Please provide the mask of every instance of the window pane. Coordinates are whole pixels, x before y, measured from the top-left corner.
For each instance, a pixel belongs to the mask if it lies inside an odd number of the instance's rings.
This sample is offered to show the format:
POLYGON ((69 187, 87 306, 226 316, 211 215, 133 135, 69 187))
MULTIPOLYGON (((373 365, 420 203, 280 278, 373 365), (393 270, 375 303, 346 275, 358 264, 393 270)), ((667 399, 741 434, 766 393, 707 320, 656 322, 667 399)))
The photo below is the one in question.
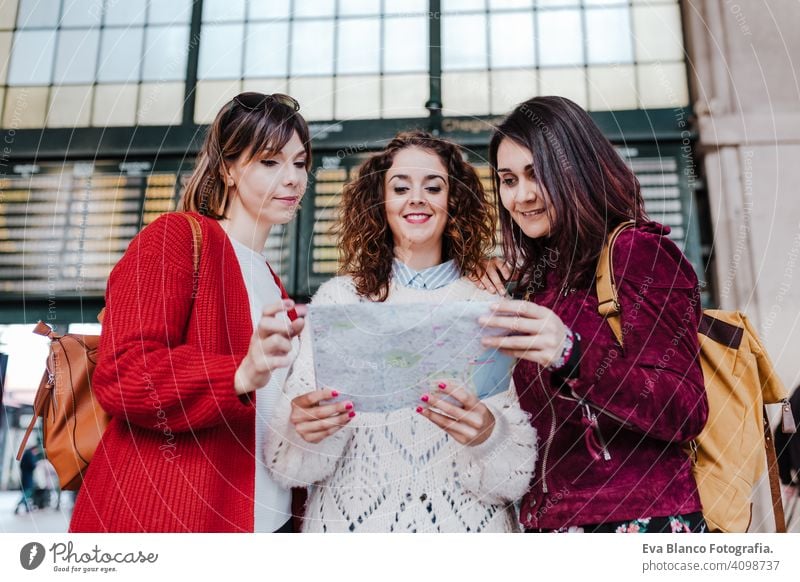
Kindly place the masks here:
POLYGON ((604 6, 625 5, 629 4, 628 0, 585 0, 585 5, 590 6, 604 6))
POLYGON ((142 78, 146 81, 156 81, 183 80, 186 75, 186 69, 188 50, 189 26, 150 26, 147 30, 142 78))
POLYGON ((185 83, 144 83, 140 86, 139 105, 137 113, 137 123, 144 125, 179 125, 182 121, 182 117, 185 83))
POLYGON ((485 10, 486 6, 486 0, 442 0, 441 4, 442 12, 446 13, 453 12, 476 11, 485 10))
POLYGON ((146 0, 126 0, 115 2, 107 2, 105 10, 105 23, 108 27, 110 25, 127 26, 139 24, 144 24, 146 12, 146 0))
POLYGON ((61 25, 66 27, 75 26, 90 27, 99 26, 102 15, 102 3, 95 0, 65 0, 64 5, 64 11, 61 18, 61 25))
POLYGON ((586 10, 587 39, 589 63, 631 63, 633 59, 631 36, 629 8, 602 9, 586 10))
POLYGON ((578 0, 536 0, 537 6, 541 8, 559 7, 566 6, 579 6, 581 2, 578 0))
POLYGON ((89 85, 78 85, 76 86, 56 86, 51 89, 49 110, 46 123, 48 127, 86 127, 90 125, 90 121, 93 87, 89 85))
POLYGON ((192 5, 191 0, 151 0, 148 15, 148 22, 152 24, 187 24, 191 21, 192 5))
POLYGON ((17 18, 17 28, 51 27, 55 27, 58 21, 58 17, 60 8, 60 0, 20 0, 17 18))
MULTIPOLYGON (((245 79, 242 84, 242 91, 254 91, 267 94, 278 93, 289 94, 288 80, 285 76, 280 78, 245 79)), ((302 111, 302 102, 301 105, 301 113, 302 111)))
POLYGON ((304 117, 308 120, 333 120, 333 77, 317 77, 315 78, 291 78, 290 83, 290 94, 300 102, 304 117))
POLYGON ((334 21, 330 20, 322 21, 294 21, 293 26, 292 53, 291 58, 291 75, 333 74, 333 53, 334 21))
POLYGON ((100 34, 99 30, 95 29, 61 30, 56 58, 56 65, 54 83, 60 84, 65 83, 92 83, 95 78, 95 71, 99 46, 100 34))
POLYGON ((244 21, 245 13, 245 0, 204 0, 203 5, 202 22, 219 22, 244 21))
POLYGON ((526 67, 535 65, 535 55, 533 17, 532 13, 508 13, 494 14, 490 16, 491 28, 490 32, 491 46, 490 54, 492 68, 526 67))
POLYGON ((689 100, 685 63, 671 63, 637 66, 639 92, 639 106, 644 109, 651 108, 674 108, 688 106, 689 100))
POLYGON ((337 59, 337 72, 342 74, 355 73, 377 73, 380 69, 380 19, 374 19, 345 19, 339 21, 337 59))
POLYGON ((482 14, 475 15, 459 15, 446 17, 443 21, 443 35, 442 66, 443 70, 465 69, 487 69, 487 51, 486 16, 482 14))
POLYGON ((0 30, 9 30, 14 28, 17 14, 18 0, 2 0, 3 9, 0 12, 0 30))
POLYGON ((489 5, 490 9, 497 9, 520 8, 531 8, 533 5, 533 0, 489 0, 489 5))
POLYGON ((286 18, 290 15, 290 0, 273 0, 266 2, 263 0, 248 0, 247 4, 248 12, 248 20, 272 20, 286 18))
POLYGON ((272 23, 260 23, 248 24, 247 31, 244 77, 267 77, 286 76, 288 72, 287 58, 289 45, 288 32, 289 22, 276 22, 272 23))
POLYGON ((294 0, 294 17, 332 17, 335 12, 335 0, 294 0))
POLYGON ((424 106, 429 94, 429 81, 427 75, 390 75, 382 77, 383 89, 383 95, 382 118, 397 118, 428 117, 428 112, 424 106))
POLYGON ((134 126, 136 117, 136 107, 138 84, 126 84, 124 85, 101 85, 96 87, 92 121, 92 125, 101 127, 122 126, 134 126))
POLYGON ((97 77, 98 82, 111 82, 138 81, 140 73, 142 52, 142 47, 144 32, 143 28, 113 28, 104 29, 101 42, 100 61, 97 77))
POLYGON ((14 87, 7 90, 5 102, 2 127, 12 127, 17 129, 32 128, 40 128, 44 126, 47 106, 48 87, 14 87))
POLYGON ((637 99, 634 68, 631 64, 630 66, 594 67, 589 67, 589 109, 593 111, 635 109, 637 105, 637 99))
POLYGON ((201 39, 198 70, 199 79, 228 79, 241 78, 242 66, 242 49, 244 24, 209 24, 201 27, 201 39))
POLYGON ((489 90, 488 73, 484 72, 456 73, 445 73, 442 77, 442 89, 443 111, 445 115, 454 116, 489 114, 489 90))
POLYGON ((491 114, 503 115, 511 111, 515 106, 537 94, 537 73, 533 70, 505 70, 491 72, 491 114))
POLYGON ((6 77, 10 60, 13 32, 0 32, 0 86, 5 85, 6 83, 6 77))
POLYGON ((542 11, 538 13, 539 49, 540 66, 545 66, 578 64, 583 64, 583 40, 580 11, 576 10, 558 10, 556 11, 542 11))
POLYGON ((35 31, 20 31, 16 32, 13 44, 8 79, 8 85, 48 85, 51 79, 56 31, 52 30, 35 31))
POLYGON ((384 0, 384 13, 388 15, 395 14, 420 14, 428 12, 428 0, 384 0))
POLYGON ((633 27, 635 36, 636 54, 637 61, 651 61, 684 60, 684 54, 679 7, 675 5, 666 5, 662 6, 643 6, 634 8, 633 27))
POLYGON ((233 81, 230 80, 226 81, 202 81, 197 84, 194 118, 195 123, 200 124, 210 124, 223 106, 241 91, 241 81, 237 80, 233 81))
POLYGON ((337 77, 336 81, 335 110, 335 119, 343 120, 350 119, 376 119, 380 117, 380 77, 371 75, 363 76, 351 77, 337 77))
POLYGON ((339 15, 376 15, 380 13, 380 0, 339 0, 339 15))
POLYGON ((559 95, 570 99, 583 107, 587 107, 586 83, 586 76, 583 68, 572 68, 565 68, 543 69, 539 71, 539 95, 559 95))
POLYGON ((429 54, 428 47, 428 20, 424 17, 414 17, 410 18, 386 18, 384 24, 384 72, 418 72, 427 71, 429 54))

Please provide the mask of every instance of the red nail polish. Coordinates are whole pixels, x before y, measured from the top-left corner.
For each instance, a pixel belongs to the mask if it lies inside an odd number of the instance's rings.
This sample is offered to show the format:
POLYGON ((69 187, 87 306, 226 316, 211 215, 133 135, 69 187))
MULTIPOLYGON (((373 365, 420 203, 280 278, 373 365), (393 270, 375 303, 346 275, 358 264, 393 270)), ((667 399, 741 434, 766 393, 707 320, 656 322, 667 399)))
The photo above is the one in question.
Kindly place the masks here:
POLYGON ((349 402, 345 405, 345 409, 348 410, 352 410, 353 406, 353 404, 349 402))
POLYGON ((351 418, 355 417, 356 413, 354 411, 350 411, 348 414, 349 417, 351 418))
POLYGON ((416 412, 418 413, 422 413, 423 409, 421 406, 419 406, 416 408, 416 412))
POLYGON ((444 389, 446 388, 446 384, 442 382, 443 383, 439 383, 438 386, 439 389, 444 389))
POLYGON ((334 390, 333 390, 331 396, 335 398, 336 396, 337 398, 339 394, 338 391, 334 390))
POLYGON ((428 394, 424 394, 421 398, 422 401, 424 402, 428 402, 429 400, 429 396, 428 394))

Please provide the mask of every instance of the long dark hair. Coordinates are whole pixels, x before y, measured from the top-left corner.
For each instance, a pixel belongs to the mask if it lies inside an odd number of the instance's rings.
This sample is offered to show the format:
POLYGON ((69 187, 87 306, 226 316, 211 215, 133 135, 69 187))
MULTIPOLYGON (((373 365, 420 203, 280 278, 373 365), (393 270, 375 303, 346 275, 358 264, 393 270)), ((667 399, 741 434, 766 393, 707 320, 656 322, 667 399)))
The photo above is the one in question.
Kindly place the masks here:
POLYGON ((554 270, 560 284, 584 289, 592 283, 598 258, 607 234, 621 222, 626 220, 647 221, 639 182, 586 111, 569 99, 555 96, 535 97, 520 104, 496 127, 491 139, 489 153, 503 236, 504 251, 509 262, 516 267, 520 276, 518 290, 533 290, 543 285, 542 271, 554 270), (505 139, 510 139, 531 151, 534 177, 546 190, 556 218, 547 237, 532 239, 524 235, 500 200, 500 177, 497 172, 497 156, 499 145, 505 139))
POLYGON ((182 210, 193 211, 218 220, 224 218, 230 203, 225 169, 244 153, 248 162, 261 152, 278 153, 296 132, 305 149, 306 157, 306 172, 311 168, 311 143, 308 126, 304 118, 291 107, 276 101, 269 102, 267 106, 250 109, 244 107, 233 98, 221 108, 208 130, 193 171, 187 182, 182 198, 182 210))
POLYGON ((494 247, 494 209, 473 167, 465 161, 458 145, 417 130, 397 134, 382 151, 375 154, 362 165, 355 180, 345 186, 339 211, 339 219, 334 232, 338 235, 341 261, 340 273, 352 275, 358 295, 382 302, 387 298, 394 254, 394 240, 387 220, 385 207, 384 178, 397 153, 406 148, 417 147, 437 155, 448 172, 449 180, 448 205, 448 219, 443 236, 443 260, 453 259, 463 275, 480 272, 483 260, 494 247))

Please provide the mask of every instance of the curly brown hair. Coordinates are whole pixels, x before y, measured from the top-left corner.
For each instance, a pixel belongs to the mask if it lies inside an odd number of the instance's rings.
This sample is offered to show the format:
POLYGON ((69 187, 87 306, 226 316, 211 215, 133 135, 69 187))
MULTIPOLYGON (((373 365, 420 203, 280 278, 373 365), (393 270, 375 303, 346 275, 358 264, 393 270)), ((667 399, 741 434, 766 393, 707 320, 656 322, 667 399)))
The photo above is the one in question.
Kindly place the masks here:
POLYGON ((360 167, 357 178, 344 187, 337 225, 334 230, 339 239, 341 273, 352 276, 358 294, 380 302, 385 301, 388 293, 394 255, 394 241, 385 212, 384 178, 398 152, 414 146, 431 152, 440 158, 449 175, 448 220, 443 237, 443 260, 454 260, 462 275, 479 274, 482 269, 482 262, 495 247, 495 211, 473 167, 465 161, 460 146, 419 130, 398 133, 382 151, 372 156, 360 167))

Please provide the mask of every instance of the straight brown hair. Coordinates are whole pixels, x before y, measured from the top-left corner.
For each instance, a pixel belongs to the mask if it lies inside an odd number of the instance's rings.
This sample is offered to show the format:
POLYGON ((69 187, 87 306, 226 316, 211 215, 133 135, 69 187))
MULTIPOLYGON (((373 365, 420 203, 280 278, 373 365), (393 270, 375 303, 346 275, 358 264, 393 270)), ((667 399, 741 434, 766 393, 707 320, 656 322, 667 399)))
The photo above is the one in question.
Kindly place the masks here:
POLYGON ((207 133, 193 172, 188 180, 182 199, 182 210, 195 212, 218 220, 224 218, 230 203, 226 178, 227 166, 244 154, 246 163, 261 153, 273 154, 280 151, 296 132, 306 151, 306 171, 311 167, 311 145, 307 123, 301 115, 288 106, 276 101, 269 101, 266 106, 253 109, 242 107, 235 98, 223 106, 216 116, 207 133))
POLYGON ((496 127, 490 142, 489 153, 503 236, 504 253, 510 264, 516 266, 519 277, 518 292, 531 291, 543 284, 544 278, 540 276, 542 262, 555 271, 560 284, 578 288, 592 285, 596 265, 606 237, 617 225, 626 220, 648 221, 638 180, 588 113, 571 100, 556 96, 541 96, 521 103, 496 127), (555 224, 551 225, 549 236, 532 240, 522 232, 500 200, 500 180, 497 155, 500 144, 504 139, 510 139, 531 152, 534 177, 546 190, 555 215, 555 224))

